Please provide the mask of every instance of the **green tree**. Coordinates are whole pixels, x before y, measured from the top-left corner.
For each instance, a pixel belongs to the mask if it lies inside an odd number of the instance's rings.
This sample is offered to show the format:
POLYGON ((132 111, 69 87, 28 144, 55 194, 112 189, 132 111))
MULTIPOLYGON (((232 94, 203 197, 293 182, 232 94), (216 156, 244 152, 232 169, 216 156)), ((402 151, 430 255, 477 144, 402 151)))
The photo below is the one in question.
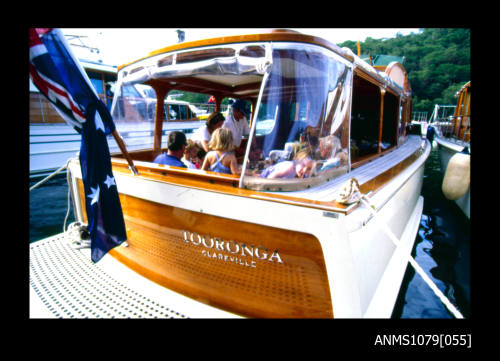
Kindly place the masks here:
MULTIPOLYGON (((454 95, 458 89, 470 80, 470 39, 471 31, 467 28, 424 28, 418 33, 404 36, 400 34, 391 39, 375 39, 368 37, 361 44, 362 53, 376 55, 395 55, 404 57, 404 65, 409 78, 413 93, 413 110, 431 112, 435 104, 456 104, 456 99, 454 95)), ((357 55, 357 42, 350 40, 336 45, 343 47, 348 47, 357 55)))

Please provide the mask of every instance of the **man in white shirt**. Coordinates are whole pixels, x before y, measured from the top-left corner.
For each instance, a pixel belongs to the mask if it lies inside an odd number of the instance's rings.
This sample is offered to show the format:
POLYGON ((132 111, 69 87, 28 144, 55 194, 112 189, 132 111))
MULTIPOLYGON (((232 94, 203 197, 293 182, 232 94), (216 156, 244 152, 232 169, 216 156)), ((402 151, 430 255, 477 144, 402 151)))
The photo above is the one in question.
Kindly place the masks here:
POLYGON ((228 115, 222 127, 226 128, 231 130, 233 137, 233 143, 236 148, 240 146, 243 135, 248 135, 250 132, 250 128, 247 119, 245 115, 246 107, 247 103, 242 100, 236 100, 232 105, 233 112, 228 115))

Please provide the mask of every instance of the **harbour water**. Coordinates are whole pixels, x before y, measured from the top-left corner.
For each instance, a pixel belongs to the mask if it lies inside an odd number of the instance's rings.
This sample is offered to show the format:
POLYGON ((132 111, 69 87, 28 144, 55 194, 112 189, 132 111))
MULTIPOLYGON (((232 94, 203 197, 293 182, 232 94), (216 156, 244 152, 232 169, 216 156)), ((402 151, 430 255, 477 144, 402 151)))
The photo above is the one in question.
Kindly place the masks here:
MULTIPOLYGON (((441 191, 441 178, 437 149, 433 149, 426 163, 422 193, 424 197, 424 209, 412 255, 419 264, 439 288, 466 318, 470 318, 470 222, 454 203, 445 199, 441 191)), ((29 193, 30 243, 62 232, 65 217, 68 210, 68 190, 65 174, 60 174, 29 193)), ((417 318, 438 319, 454 318, 451 314, 420 276, 408 265, 392 318, 413 319, 417 318)), ((73 212, 70 205, 67 225, 74 221, 73 212)), ((30 187, 40 180, 33 178, 30 182, 30 187)))
MULTIPOLYGON (((412 255, 417 262, 431 279, 443 293, 455 306, 465 318, 470 318, 471 313, 470 304, 470 258, 471 254, 470 250, 471 242, 470 221, 458 207, 455 203, 446 199, 441 190, 442 178, 437 148, 433 149, 425 165, 424 179, 422 193, 424 200, 424 206, 420 224, 412 255)), ((409 265, 406 272, 392 318, 455 318, 418 274, 409 265)))

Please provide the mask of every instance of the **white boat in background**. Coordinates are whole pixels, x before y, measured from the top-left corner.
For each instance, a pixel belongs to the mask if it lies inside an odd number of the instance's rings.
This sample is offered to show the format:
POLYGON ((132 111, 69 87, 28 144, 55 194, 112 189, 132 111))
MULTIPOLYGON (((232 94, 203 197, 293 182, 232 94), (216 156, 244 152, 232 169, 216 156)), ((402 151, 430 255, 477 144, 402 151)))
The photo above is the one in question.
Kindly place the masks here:
MULTIPOLYGON (((151 87, 157 96, 152 147, 128 152, 139 174, 131 174, 124 153, 112 153, 112 165, 127 230, 127 245, 115 247, 109 254, 132 270, 166 288, 215 309, 242 317, 303 318, 390 317, 406 270, 422 213, 423 199, 420 195, 425 162, 430 152, 430 143, 420 137, 406 134, 406 125, 410 122, 411 90, 404 66, 394 62, 381 70, 372 67, 346 48, 340 48, 322 39, 294 32, 281 30, 267 33, 233 36, 181 43, 151 52, 148 56, 120 67, 111 116, 119 131, 139 124, 136 115, 138 106, 127 94, 131 86, 141 84, 151 87), (201 170, 180 168, 152 163, 156 156, 164 150, 166 94, 174 90, 214 95, 218 112, 224 98, 246 100, 252 109, 247 115, 252 130, 240 147, 243 155, 238 160, 242 175, 230 175, 201 170), (287 161, 300 149, 308 149, 314 165, 302 178, 274 179, 262 177, 263 172, 279 161, 287 161), (377 213, 355 201, 349 204, 340 201, 347 196, 346 181, 351 187, 352 195, 367 194, 377 213), (395 245, 383 227, 387 227, 400 241, 395 245), (356 189, 352 177, 359 181, 359 194, 356 189)), ((85 201, 80 164, 75 158, 69 164, 75 219, 86 223, 85 201)))
MULTIPOLYGON (((68 125, 52 106, 39 92, 30 79, 29 84, 30 99, 29 118, 30 123, 29 130, 29 168, 30 178, 45 176, 66 164, 67 160, 76 156, 80 149, 81 137, 72 126, 68 125)), ((122 127, 122 137, 130 150, 152 147, 152 142, 154 115, 156 104, 156 98, 151 98, 147 90, 152 91, 151 87, 139 84, 129 89, 129 104, 136 104, 135 115, 140 125, 122 127)), ((96 56, 98 49, 87 46, 75 44, 89 51, 79 53, 82 57, 78 60, 86 72, 100 99, 111 109, 111 105, 117 77, 117 66, 105 64, 96 56)), ((205 111, 187 102, 169 98, 167 101, 169 114, 164 116, 169 122, 164 131, 180 130, 189 133, 200 126, 208 115, 205 111)), ((110 151, 120 151, 113 137, 108 136, 110 151)), ((81 40, 81 37, 73 36, 68 36, 68 40, 74 46, 75 39, 81 40)))
POLYGON ((470 164, 471 146, 470 142, 471 134, 470 109, 471 93, 471 83, 470 81, 461 88, 457 94, 457 106, 444 106, 436 105, 434 111, 431 125, 435 130, 435 135, 434 139, 438 147, 441 171, 443 178, 442 190, 444 194, 448 199, 453 200, 470 220, 470 164), (453 115, 439 117, 439 111, 446 107, 453 109, 453 115))
MULTIPOLYGON (((45 125, 35 124, 30 124, 30 158, 29 162, 30 178, 34 178, 46 176, 67 163, 70 158, 74 158, 80 150, 81 142, 81 135, 76 132, 73 127, 65 123, 58 123, 45 125)), ((121 126, 121 134, 129 150, 143 149, 148 147, 152 147, 153 123, 142 123, 138 125, 121 126)), ((188 121, 176 122, 169 122, 164 129, 164 134, 174 130, 179 130, 184 132, 188 135, 205 123, 197 119, 188 121)), ((118 152, 120 149, 114 138, 110 134, 108 141, 110 152, 118 152)))

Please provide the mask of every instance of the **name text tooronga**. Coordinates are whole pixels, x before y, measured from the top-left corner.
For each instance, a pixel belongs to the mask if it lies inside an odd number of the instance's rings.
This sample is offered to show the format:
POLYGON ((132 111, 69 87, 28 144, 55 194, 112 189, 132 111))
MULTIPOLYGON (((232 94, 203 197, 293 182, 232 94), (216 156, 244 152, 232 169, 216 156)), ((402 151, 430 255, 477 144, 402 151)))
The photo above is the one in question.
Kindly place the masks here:
POLYGON ((232 240, 227 241, 219 238, 207 235, 203 236, 194 232, 182 231, 185 243, 190 243, 195 246, 199 246, 203 247, 202 253, 204 256, 232 262, 247 266, 256 267, 255 259, 272 262, 283 263, 278 251, 278 249, 271 253, 267 248, 260 246, 248 245, 243 243, 239 243, 232 240), (228 256, 217 252, 218 251, 230 254, 228 256))

